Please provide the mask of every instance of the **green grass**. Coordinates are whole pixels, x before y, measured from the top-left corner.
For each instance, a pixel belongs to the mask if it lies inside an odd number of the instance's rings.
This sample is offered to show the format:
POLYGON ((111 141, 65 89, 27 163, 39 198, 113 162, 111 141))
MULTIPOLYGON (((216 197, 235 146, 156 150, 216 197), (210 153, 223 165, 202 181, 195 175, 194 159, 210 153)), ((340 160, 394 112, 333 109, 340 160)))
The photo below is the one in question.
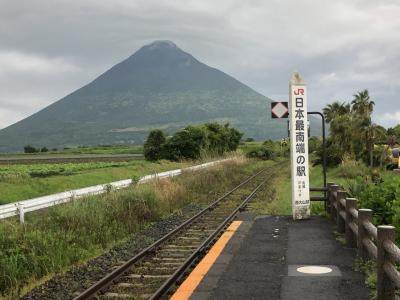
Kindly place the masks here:
POLYGON ((125 162, 84 162, 80 163, 71 163, 51 164, 47 163, 41 164, 20 164, 4 165, 0 165, 0 181, 7 181, 8 178, 12 178, 25 175, 28 175, 32 177, 45 177, 57 175, 70 175, 78 172, 103 168, 116 167, 127 166, 133 163, 125 162))
POLYGON ((27 154, 23 153, 0 153, 0 157, 17 157, 43 155, 51 157, 52 154, 105 154, 109 155, 114 154, 143 154, 143 146, 135 145, 97 145, 99 146, 83 147, 84 146, 79 147, 59 149, 55 151, 32 153, 27 154))
POLYGON ((276 191, 275 197, 273 199, 267 206, 265 212, 266 214, 277 215, 292 215, 291 190, 291 186, 290 161, 288 161, 287 165, 282 169, 281 174, 275 181, 276 191))
POLYGON ((97 145, 99 146, 87 147, 81 147, 66 149, 61 149, 57 151, 53 151, 50 153, 69 154, 143 154, 143 146, 131 145, 97 145))
MULTIPOLYGON (((276 178, 276 184, 277 189, 275 198, 271 202, 267 207, 265 211, 266 214, 281 215, 292 215, 291 190, 290 163, 288 163, 286 167, 282 169, 281 174, 283 175, 276 178)), ((323 187, 322 165, 313 166, 310 165, 310 187, 323 187)), ((327 174, 327 182, 333 182, 340 185, 344 185, 346 183, 346 179, 345 179, 340 176, 338 168, 329 168, 327 174)), ((311 202, 311 214, 324 214, 324 206, 323 202, 311 202)), ((315 195, 322 194, 320 193, 316 193, 315 195)))
POLYGON ((241 151, 246 154, 250 152, 258 149, 262 146, 263 142, 264 141, 255 141, 251 142, 241 142, 238 148, 241 151))
POLYGON ((0 293, 8 297, 19 296, 26 286, 34 286, 33 282, 39 281, 44 277, 54 273, 64 271, 72 265, 83 262, 106 251, 111 247, 124 241, 140 229, 174 212, 179 213, 180 209, 189 203, 196 203, 203 206, 233 187, 254 172, 272 163, 260 161, 250 163, 243 159, 237 159, 209 169, 196 172, 189 175, 154 182, 145 185, 133 186, 127 189, 84 199, 27 215, 25 225, 21 226, 15 219, 8 219, 0 222, 0 293))
POLYGON ((259 215, 284 215, 289 213, 285 213, 291 210, 290 206, 290 202, 286 201, 284 191, 282 187, 282 183, 290 176, 289 169, 289 161, 286 159, 279 159, 280 165, 273 165, 271 161, 270 166, 270 172, 274 174, 268 181, 267 185, 262 188, 258 193, 257 191, 257 200, 250 203, 250 211, 259 215), (290 207, 284 207, 288 205, 290 207))
MULTIPOLYGON (((276 198, 271 203, 265 213, 279 215, 289 215, 292 213, 291 194, 291 185, 290 168, 288 164, 288 168, 282 169, 282 173, 286 175, 278 177, 276 198)), ((343 170, 340 166, 333 168, 328 168, 327 173, 327 183, 331 182, 342 186, 346 189, 351 179, 343 177, 343 170)), ((310 165, 310 187, 322 187, 323 183, 322 166, 320 165, 314 166, 310 165)), ((311 214, 325 214, 323 202, 311 202, 311 214)), ((393 173, 386 171, 382 171, 382 178, 384 179, 393 175, 393 173)), ((310 194, 313 195, 322 195, 321 191, 310 194)))
POLYGON ((141 160, 136 161, 132 161, 125 165, 118 167, 110 167, 97 169, 83 170, 69 176, 60 175, 42 178, 33 178, 29 176, 18 176, 10 177, 5 181, 0 182, 0 204, 4 204, 16 201, 23 200, 55 193, 89 186, 99 184, 104 184, 113 181, 131 178, 135 178, 152 173, 165 171, 178 168, 189 166, 190 162, 176 162, 162 161, 154 163, 141 160))
MULTIPOLYGON (((374 261, 368 260, 363 260, 358 258, 355 263, 354 267, 355 271, 363 273, 365 277, 365 283, 367 287, 371 289, 371 300, 376 300, 377 298, 377 289, 376 291, 377 279, 376 264, 374 261)), ((398 299, 398 295, 396 291, 397 296, 396 299, 398 299)))

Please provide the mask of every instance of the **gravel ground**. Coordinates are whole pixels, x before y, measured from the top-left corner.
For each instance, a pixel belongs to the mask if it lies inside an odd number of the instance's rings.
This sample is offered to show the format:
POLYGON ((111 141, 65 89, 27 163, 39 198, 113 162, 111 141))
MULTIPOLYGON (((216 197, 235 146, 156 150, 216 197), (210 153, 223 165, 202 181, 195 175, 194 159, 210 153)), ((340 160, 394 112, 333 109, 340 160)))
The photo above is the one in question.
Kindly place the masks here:
POLYGON ((201 206, 191 204, 183 209, 181 214, 174 214, 156 223, 134 235, 130 240, 123 244, 115 247, 106 253, 89 261, 83 265, 73 267, 63 274, 54 277, 42 285, 38 286, 28 294, 21 298, 28 300, 38 299, 43 300, 54 300, 73 299, 77 291, 82 291, 87 288, 110 272, 113 266, 118 265, 127 260, 156 240, 160 238, 168 232, 196 213, 201 210, 201 206))

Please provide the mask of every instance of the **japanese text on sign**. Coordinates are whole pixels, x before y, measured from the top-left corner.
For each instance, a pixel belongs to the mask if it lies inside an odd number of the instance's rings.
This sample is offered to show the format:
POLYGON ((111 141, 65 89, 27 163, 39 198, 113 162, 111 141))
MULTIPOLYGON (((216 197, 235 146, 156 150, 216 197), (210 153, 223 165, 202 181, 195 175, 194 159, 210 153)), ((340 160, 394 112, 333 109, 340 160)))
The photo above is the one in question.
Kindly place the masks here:
POLYGON ((302 219, 309 218, 310 212, 309 206, 310 204, 309 188, 308 147, 307 116, 307 103, 306 86, 298 74, 295 74, 290 84, 290 125, 291 155, 292 194, 293 219, 302 219))

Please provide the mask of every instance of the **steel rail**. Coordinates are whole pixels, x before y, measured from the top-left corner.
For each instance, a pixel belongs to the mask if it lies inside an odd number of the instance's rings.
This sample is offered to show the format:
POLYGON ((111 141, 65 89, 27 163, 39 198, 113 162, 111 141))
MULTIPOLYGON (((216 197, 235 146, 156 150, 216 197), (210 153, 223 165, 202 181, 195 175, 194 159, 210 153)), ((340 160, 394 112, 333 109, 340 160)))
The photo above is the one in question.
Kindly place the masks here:
POLYGON ((199 246, 183 264, 171 275, 155 293, 151 296, 150 300, 154 300, 159 299, 175 284, 196 259, 200 257, 224 229, 226 226, 247 203, 253 198, 256 193, 265 183, 269 178, 268 178, 256 187, 241 203, 218 227, 207 239, 203 244, 199 246))
POLYGON ((73 299, 76 300, 91 299, 95 297, 95 295, 107 289, 113 282, 119 278, 134 265, 134 264, 147 255, 154 252, 157 247, 180 231, 185 227, 191 224, 200 217, 210 210, 211 210, 223 200, 234 192, 257 176, 266 171, 268 169, 264 169, 251 176, 231 190, 226 193, 220 197, 208 206, 202 210, 194 216, 187 220, 155 242, 130 259, 122 265, 95 283, 83 292, 73 299))

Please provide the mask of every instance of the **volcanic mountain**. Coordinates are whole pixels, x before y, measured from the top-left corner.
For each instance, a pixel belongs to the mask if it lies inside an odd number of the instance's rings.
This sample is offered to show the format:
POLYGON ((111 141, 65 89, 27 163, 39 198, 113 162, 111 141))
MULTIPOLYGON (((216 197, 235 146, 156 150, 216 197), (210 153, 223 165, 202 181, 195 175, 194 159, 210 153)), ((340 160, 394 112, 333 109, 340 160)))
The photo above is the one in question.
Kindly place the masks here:
POLYGON ((187 125, 208 122, 228 122, 245 133, 245 137, 260 139, 283 137, 287 135, 285 120, 270 120, 270 100, 232 77, 199 61, 169 41, 157 41, 143 47, 127 59, 116 65, 90 83, 40 111, 0 131, 0 151, 21 151, 24 145, 30 144, 37 147, 64 147, 69 146, 122 143, 141 144, 151 129, 159 128, 171 133, 187 125))

